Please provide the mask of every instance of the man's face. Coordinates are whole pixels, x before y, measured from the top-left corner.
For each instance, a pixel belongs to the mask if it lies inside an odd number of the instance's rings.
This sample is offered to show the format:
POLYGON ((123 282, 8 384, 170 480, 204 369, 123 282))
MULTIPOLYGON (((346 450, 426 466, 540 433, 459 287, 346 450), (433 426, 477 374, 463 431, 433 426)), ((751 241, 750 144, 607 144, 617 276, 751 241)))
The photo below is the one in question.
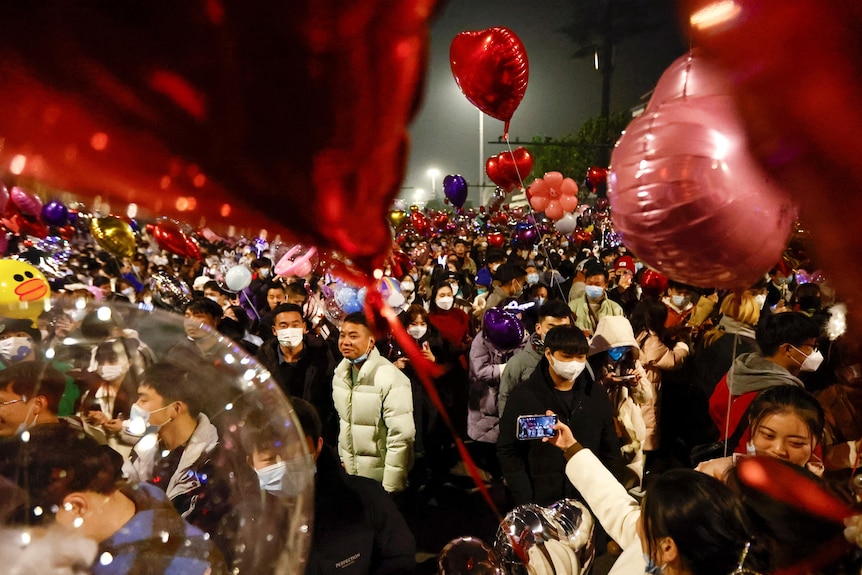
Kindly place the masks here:
POLYGON ((349 323, 345 323, 342 327, 338 340, 339 350, 346 359, 356 359, 369 351, 373 345, 374 339, 368 328, 362 325, 349 323))
POLYGON ((596 275, 590 276, 585 279, 585 285, 590 286, 595 286, 600 287, 604 289, 607 284, 605 277, 601 273, 596 275))
POLYGON ((33 418, 32 412, 33 410, 34 398, 25 398, 13 391, 11 383, 6 389, 0 391, 0 437, 6 437, 13 436, 22 423, 33 423, 33 418))
POLYGON ((307 298, 300 294, 290 294, 286 299, 286 303, 297 305, 303 307, 305 303, 307 298))
POLYGON ((215 301, 221 305, 223 302, 224 297, 222 293, 217 290, 210 288, 205 288, 203 291, 204 296, 215 301))
POLYGON ((539 334, 542 340, 544 339, 550 329, 559 326, 571 326, 571 317, 559 318, 548 316, 543 318, 536 326, 536 333, 539 334))
POLYGON ((149 423, 154 426, 160 426, 166 423, 172 417, 171 413, 172 409, 164 409, 166 405, 164 398, 151 387, 147 385, 140 385, 138 388, 138 397, 136 404, 143 410, 150 412, 150 416, 149 423))
POLYGON ((301 328, 305 334, 306 332, 306 323, 300 314, 296 312, 281 312, 274 318, 273 329, 275 330, 279 330, 291 328, 301 328))
POLYGON ((464 256, 466 252, 466 246, 463 242, 459 242, 454 245, 454 252, 459 258, 464 256))
POLYGON ((206 314, 198 312, 196 313, 191 310, 186 310, 185 314, 184 327, 186 334, 193 339, 201 339, 209 335, 216 330, 217 325, 215 319, 206 314), (211 331, 207 331, 206 327, 209 327, 211 331))
POLYGON ((286 298, 283 290, 279 288, 280 289, 271 289, 267 291, 267 301, 270 310, 274 309, 278 305, 286 302, 286 298))

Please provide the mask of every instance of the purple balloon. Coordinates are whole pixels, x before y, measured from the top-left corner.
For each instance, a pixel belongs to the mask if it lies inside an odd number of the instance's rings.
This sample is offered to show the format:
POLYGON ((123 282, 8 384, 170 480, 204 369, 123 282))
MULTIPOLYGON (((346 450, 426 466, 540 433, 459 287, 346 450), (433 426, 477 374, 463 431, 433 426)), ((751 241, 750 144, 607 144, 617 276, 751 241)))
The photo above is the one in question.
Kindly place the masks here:
POLYGON ((42 221, 48 225, 60 227, 66 225, 69 215, 67 207, 63 203, 58 200, 52 200, 44 205, 41 212, 42 221))
POLYGON ((538 238, 536 227, 526 222, 520 222, 515 227, 514 234, 514 239, 519 242, 525 244, 532 244, 536 242, 538 238))
POLYGON ((457 208, 461 208, 467 199, 468 187, 467 183, 464 177, 460 175, 446 175, 443 181, 443 188, 446 198, 457 208))
POLYGON ((505 350, 513 349, 519 347, 523 341, 524 335, 524 328, 522 323, 515 313, 497 308, 493 308, 486 311, 483 320, 483 330, 485 338, 500 349, 505 350))

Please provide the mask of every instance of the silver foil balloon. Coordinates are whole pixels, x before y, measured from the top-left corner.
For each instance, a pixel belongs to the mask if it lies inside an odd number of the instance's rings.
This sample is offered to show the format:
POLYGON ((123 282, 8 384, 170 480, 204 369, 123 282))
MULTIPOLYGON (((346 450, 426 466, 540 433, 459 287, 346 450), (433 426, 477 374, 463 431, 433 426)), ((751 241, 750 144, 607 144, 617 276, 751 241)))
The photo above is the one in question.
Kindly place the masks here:
POLYGON ((506 575, 498 556, 491 548, 480 539, 467 536, 450 541, 442 550, 438 560, 439 574, 444 575, 506 575))
POLYGON ((154 300, 160 305, 165 308, 182 314, 186 305, 192 301, 192 295, 190 289, 186 283, 171 275, 165 272, 159 271, 152 274, 148 280, 149 286, 153 294, 154 300))
POLYGON ((594 534, 595 520, 584 503, 575 499, 563 499, 548 507, 548 514, 560 525, 560 540, 566 543, 576 552, 581 568, 581 573, 587 573, 595 556, 595 539, 594 534))
POLYGON ((533 503, 517 507, 508 513, 498 528, 494 548, 501 558, 508 572, 512 575, 527 575, 527 568, 523 565, 522 556, 526 556, 530 548, 548 541, 562 539, 561 529, 558 523, 551 517, 546 509, 533 503))

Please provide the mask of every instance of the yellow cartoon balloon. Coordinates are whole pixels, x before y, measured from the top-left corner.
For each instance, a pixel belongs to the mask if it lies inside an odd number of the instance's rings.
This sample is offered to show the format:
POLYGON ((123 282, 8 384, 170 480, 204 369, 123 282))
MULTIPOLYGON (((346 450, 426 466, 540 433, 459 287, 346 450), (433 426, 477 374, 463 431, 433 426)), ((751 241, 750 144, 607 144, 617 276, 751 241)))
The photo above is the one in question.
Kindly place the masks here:
POLYGON ((35 321, 49 303, 50 297, 50 286, 44 275, 35 267, 25 262, 12 259, 0 259, 0 315, 11 318, 30 319, 35 326, 35 321))

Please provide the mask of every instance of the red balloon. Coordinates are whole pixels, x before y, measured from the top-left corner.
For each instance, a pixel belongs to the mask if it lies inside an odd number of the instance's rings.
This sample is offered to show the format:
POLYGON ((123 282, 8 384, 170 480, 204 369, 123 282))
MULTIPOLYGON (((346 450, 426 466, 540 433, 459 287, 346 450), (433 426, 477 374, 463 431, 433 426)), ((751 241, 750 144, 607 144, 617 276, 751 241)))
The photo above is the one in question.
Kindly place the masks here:
POLYGON ((29 218, 20 213, 16 213, 11 218, 19 234, 33 236, 44 239, 48 234, 48 228, 38 220, 29 218))
POLYGON ((428 236, 431 229, 431 222, 425 214, 419 211, 413 211, 410 216, 411 223, 415 232, 422 236, 428 236))
MULTIPOLYGON (((729 78, 694 52, 684 56, 693 74, 718 76, 709 85, 725 85, 724 91, 711 95, 672 98, 637 118, 629 125, 613 151, 609 184, 614 228, 624 239, 625 244, 645 262, 673 279, 698 286, 733 289, 749 287, 779 259, 789 237, 796 212, 793 202, 754 161, 746 149, 743 130, 729 94, 729 78)), ((677 83, 677 75, 674 71, 670 76, 661 76, 657 89, 667 80, 677 83)))
POLYGON ((489 179, 506 192, 511 191, 516 185, 516 183, 512 181, 500 165, 499 159, 499 155, 494 155, 487 158, 485 169, 489 179))
POLYGON ((594 192, 600 195, 605 195, 607 188, 607 183, 608 169, 603 167, 595 166, 590 166, 588 169, 585 183, 589 191, 594 192))
POLYGON ((449 222, 449 216, 446 214, 439 214, 435 216, 433 221, 436 228, 441 229, 445 227, 449 222))
POLYGON ((72 225, 69 225, 58 228, 59 233, 62 238, 69 241, 73 239, 76 233, 75 227, 72 225))
POLYGON ((490 247, 500 248, 504 245, 505 239, 504 235, 500 232, 492 232, 487 235, 487 242, 490 247))
POLYGON ((201 259, 200 251, 195 241, 184 232, 173 222, 162 221, 155 224, 153 230, 154 238, 159 247, 167 251, 185 258, 194 259, 201 259))
POLYGON ((457 84, 469 101, 483 112, 505 122, 504 137, 508 139, 509 122, 525 94, 529 73, 529 66, 526 51, 520 39, 511 30, 501 27, 495 27, 480 31, 469 31, 458 34, 453 40, 450 47, 450 65, 457 84))
POLYGON ((369 272, 385 260, 392 237, 385 217, 402 184, 408 139, 407 124, 416 112, 427 58, 427 24, 437 0, 365 0, 330 2, 299 0, 246 3, 190 2, 166 10, 162 2, 147 2, 137 5, 134 18, 108 4, 42 3, 0 6, 0 20, 15 31, 0 35, 0 75, 5 80, 0 100, 0 164, 7 167, 18 154, 27 159, 20 176, 90 197, 100 195, 116 209, 134 201, 144 217, 165 215, 198 226, 202 220, 222 234, 233 222, 240 233, 255 234, 262 228, 345 254, 359 267, 369 272))
POLYGON ((641 278, 640 284, 645 294, 650 295, 655 298, 657 298, 664 294, 668 286, 668 278, 661 274, 661 273, 651 269, 646 269, 641 278))
POLYGON ((522 186, 532 170, 534 163, 533 157, 528 150, 522 147, 519 147, 511 152, 507 150, 497 154, 499 166, 507 177, 518 186, 522 186))
POLYGON ((593 239, 593 233, 580 228, 576 230, 574 236, 575 240, 579 243, 585 244, 586 243, 592 243, 593 239))

